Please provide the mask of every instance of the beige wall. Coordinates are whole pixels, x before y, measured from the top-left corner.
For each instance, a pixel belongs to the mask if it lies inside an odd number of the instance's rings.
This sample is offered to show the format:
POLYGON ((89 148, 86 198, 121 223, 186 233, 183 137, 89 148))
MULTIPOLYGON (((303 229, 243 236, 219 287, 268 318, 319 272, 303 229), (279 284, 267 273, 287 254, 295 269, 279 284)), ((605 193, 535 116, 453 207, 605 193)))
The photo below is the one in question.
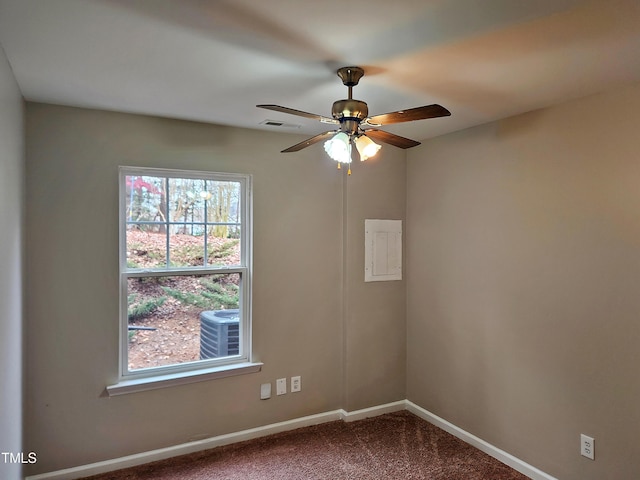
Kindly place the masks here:
POLYGON ((345 239, 346 250, 345 267, 345 356, 345 387, 344 408, 349 411, 406 399, 406 287, 404 281, 364 282, 364 219, 392 219, 405 221, 405 188, 406 166, 404 150, 385 146, 376 157, 354 165, 354 172, 349 180, 346 194, 345 239))
MULTIPOLYGON (((24 149, 23 100, 4 53, 0 46, 0 452, 20 453, 22 449, 22 379, 23 367, 22 363, 23 279, 23 211, 24 149)), ((3 457, 0 461, 0 479, 15 480, 21 479, 21 465, 5 463, 3 457)))
POLYGON ((584 99, 434 139, 409 152, 407 169, 408 345, 408 399, 561 480, 640 478, 640 458, 636 441, 640 424, 640 133, 640 85, 584 99), (596 438, 596 461, 579 456, 580 432, 596 438))
POLYGON ((298 135, 253 131, 174 120, 29 103, 27 107, 27 356, 27 404, 25 427, 27 447, 38 453, 38 462, 27 474, 41 473, 155 449, 344 407, 346 399, 355 409, 404 398, 404 312, 396 316, 396 306, 404 304, 404 286, 364 288, 363 273, 351 276, 352 264, 358 264, 364 255, 364 218, 404 217, 404 155, 389 148, 388 164, 373 165, 372 169, 356 168, 349 179, 337 172, 320 147, 285 156, 278 151, 305 138, 298 135), (254 359, 265 363, 260 373, 110 398, 104 395, 105 386, 117 381, 118 286, 117 165, 129 165, 252 173, 254 189, 254 281, 253 285, 254 359), (259 384, 294 375, 302 375, 303 392, 259 401, 259 384), (392 324, 398 327, 388 344, 390 361, 372 348, 369 326, 392 324), (377 380, 392 367, 396 380, 387 383, 377 380), (378 305, 370 322, 365 318, 373 305, 378 305), (354 293, 347 301, 346 286, 354 293), (368 337, 357 335, 362 327, 368 337))

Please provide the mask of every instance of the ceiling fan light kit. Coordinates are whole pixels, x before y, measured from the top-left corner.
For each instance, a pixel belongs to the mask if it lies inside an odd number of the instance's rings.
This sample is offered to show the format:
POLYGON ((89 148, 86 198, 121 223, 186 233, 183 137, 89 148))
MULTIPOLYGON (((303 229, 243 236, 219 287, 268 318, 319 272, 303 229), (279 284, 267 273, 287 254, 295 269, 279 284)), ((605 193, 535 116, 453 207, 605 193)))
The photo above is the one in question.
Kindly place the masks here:
MULTIPOLYGON (((354 144, 362 162, 372 157, 380 150, 381 146, 376 143, 371 139, 405 149, 419 145, 419 142, 375 128, 367 128, 411 121, 448 116, 452 114, 445 108, 436 104, 388 113, 369 117, 367 104, 360 100, 353 99, 352 91, 364 74, 364 70, 360 67, 352 66, 338 69, 337 74, 348 89, 348 99, 334 101, 332 108, 332 118, 271 104, 256 105, 257 107, 318 120, 323 123, 337 125, 338 129, 321 133, 282 151, 282 153, 295 152, 324 140, 324 149, 330 157, 338 163, 338 169, 342 163, 350 164, 352 160, 352 146, 354 144)), ((352 172, 349 167, 348 174, 352 172)))

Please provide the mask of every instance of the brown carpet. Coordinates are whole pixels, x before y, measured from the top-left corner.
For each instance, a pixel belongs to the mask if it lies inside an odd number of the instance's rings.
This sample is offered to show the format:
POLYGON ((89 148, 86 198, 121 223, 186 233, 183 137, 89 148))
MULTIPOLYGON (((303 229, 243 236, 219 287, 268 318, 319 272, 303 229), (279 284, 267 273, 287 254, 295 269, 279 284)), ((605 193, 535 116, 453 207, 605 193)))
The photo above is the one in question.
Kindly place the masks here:
POLYGON ((340 480, 344 479, 363 480, 383 479, 388 480, 420 479, 437 480, 526 480, 525 476, 442 430, 406 411, 402 411, 350 423, 337 421, 290 431, 222 447, 87 478, 93 480, 261 480, 265 479, 284 480, 340 480))

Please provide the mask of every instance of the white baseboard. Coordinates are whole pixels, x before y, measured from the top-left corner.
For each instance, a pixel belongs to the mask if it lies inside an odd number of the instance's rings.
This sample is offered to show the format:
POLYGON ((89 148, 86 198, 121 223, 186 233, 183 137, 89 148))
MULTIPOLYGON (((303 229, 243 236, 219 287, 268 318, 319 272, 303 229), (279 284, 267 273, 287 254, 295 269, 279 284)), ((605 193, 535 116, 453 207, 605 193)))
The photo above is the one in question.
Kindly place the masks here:
POLYGON ((26 477, 26 480, 71 480, 144 464, 173 457, 197 452, 221 446, 253 439, 273 434, 304 427, 344 419, 344 410, 336 410, 329 412, 308 416, 255 428, 186 443, 174 446, 80 466, 26 477))
POLYGON ((367 408, 350 412, 344 410, 340 410, 342 419, 347 422, 355 421, 388 413, 404 410, 406 409, 406 400, 402 400, 382 405, 367 408))
POLYGON ((71 480, 130 467, 213 448, 308 426, 339 420, 350 422, 406 409, 412 413, 437 426, 529 477, 533 480, 558 480, 488 443, 407 400, 403 400, 382 405, 349 412, 342 409, 272 424, 242 431, 132 455, 71 468, 27 477, 25 480, 71 480))
POLYGON ((406 402, 406 409, 412 413, 482 451, 530 478, 533 480, 558 480, 549 475, 504 451, 490 444, 470 433, 454 425, 440 417, 430 412, 407 400, 406 402))

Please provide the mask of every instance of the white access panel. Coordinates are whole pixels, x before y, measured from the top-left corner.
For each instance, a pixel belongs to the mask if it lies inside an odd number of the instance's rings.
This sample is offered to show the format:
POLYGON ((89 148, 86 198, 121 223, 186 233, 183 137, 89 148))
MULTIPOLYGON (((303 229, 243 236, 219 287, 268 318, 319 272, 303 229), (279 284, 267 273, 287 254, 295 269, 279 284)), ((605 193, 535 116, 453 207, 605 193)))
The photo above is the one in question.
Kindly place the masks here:
POLYGON ((402 220, 387 220, 365 219, 365 282, 400 280, 402 279, 402 220))

